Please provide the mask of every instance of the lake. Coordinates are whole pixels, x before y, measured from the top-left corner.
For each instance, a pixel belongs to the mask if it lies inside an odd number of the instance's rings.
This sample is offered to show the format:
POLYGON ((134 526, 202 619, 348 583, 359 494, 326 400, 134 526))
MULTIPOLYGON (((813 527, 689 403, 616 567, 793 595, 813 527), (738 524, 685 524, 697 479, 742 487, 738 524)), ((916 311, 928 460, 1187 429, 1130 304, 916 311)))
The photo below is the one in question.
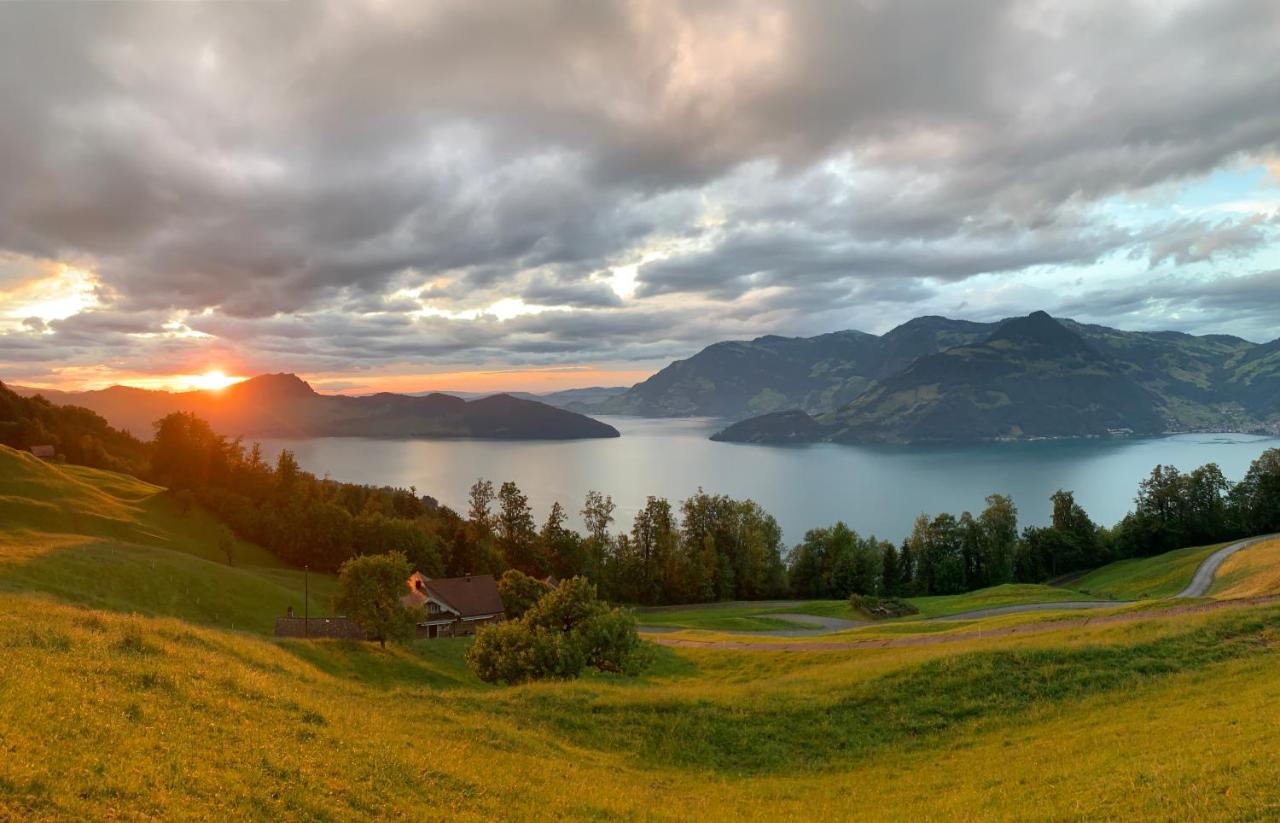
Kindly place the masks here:
POLYGON ((998 492, 1013 496, 1023 525, 1046 524, 1050 515, 1049 495, 1059 488, 1069 489, 1095 520, 1109 527, 1129 512, 1139 482, 1157 464, 1171 464, 1184 471, 1215 461, 1233 482, 1264 449, 1280 445, 1277 438, 1232 434, 1185 434, 1158 438, 1054 441, 946 446, 857 446, 843 445, 765 446, 717 443, 706 439, 724 424, 706 419, 663 420, 601 416, 623 434, 617 439, 558 442, 525 442, 478 440, 400 440, 361 438, 275 439, 261 441, 272 460, 283 447, 293 450, 304 469, 342 481, 409 487, 464 512, 468 488, 478 477, 500 482, 513 479, 530 499, 540 524, 552 502, 559 499, 575 520, 587 490, 595 489, 614 497, 618 528, 628 528, 647 495, 665 496, 674 503, 702 488, 709 492, 754 499, 779 520, 788 542, 798 542, 806 529, 843 520, 859 532, 898 541, 905 537, 918 513, 980 511, 988 494, 998 492))

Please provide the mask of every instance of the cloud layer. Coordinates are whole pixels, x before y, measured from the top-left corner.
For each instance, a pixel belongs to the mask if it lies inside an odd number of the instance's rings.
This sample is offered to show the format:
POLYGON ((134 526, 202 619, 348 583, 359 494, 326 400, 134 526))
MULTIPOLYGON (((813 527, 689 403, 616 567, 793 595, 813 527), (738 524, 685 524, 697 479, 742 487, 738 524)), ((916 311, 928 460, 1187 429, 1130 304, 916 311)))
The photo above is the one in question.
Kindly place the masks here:
POLYGON ((985 318, 1043 307, 1100 322, 1265 336, 1275 322, 1279 181, 1269 172, 1280 155, 1280 9, 1274 2, 857 2, 575 3, 420 2, 0 4, 0 376, 49 383, 73 374, 196 371, 216 359, 246 371, 278 368, 325 375, 582 364, 655 366, 726 335, 809 334, 850 326, 875 331, 927 311, 985 318))

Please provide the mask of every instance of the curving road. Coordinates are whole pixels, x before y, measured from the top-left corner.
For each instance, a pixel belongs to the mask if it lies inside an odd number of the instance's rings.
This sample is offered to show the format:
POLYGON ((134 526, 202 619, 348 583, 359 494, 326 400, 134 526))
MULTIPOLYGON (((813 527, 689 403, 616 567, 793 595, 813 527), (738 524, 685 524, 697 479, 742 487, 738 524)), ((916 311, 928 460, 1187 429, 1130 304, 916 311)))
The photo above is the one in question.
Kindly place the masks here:
MULTIPOLYGON (((800 614, 778 613, 767 616, 779 619, 820 625, 814 628, 804 628, 765 630, 727 630, 716 633, 745 636, 800 638, 822 635, 864 626, 872 625, 874 621, 859 621, 800 614)), ((1188 586, 1173 597, 1182 599, 1203 597, 1207 594, 1221 565, 1231 556, 1237 552, 1264 541, 1280 538, 1278 534, 1254 537, 1235 542, 1216 551, 1199 564, 1188 586)), ((1026 612, 1070 610, 1082 610, 1120 606, 1131 601, 1066 601, 1023 604, 988 608, 927 619, 933 621, 959 621, 1026 612)), ((663 634, 686 630, 678 627, 649 627, 641 625, 639 631, 650 634, 663 634)), ((679 642, 674 639, 663 638, 655 641, 670 645, 702 644, 702 641, 679 642)), ((787 606, 800 605, 802 601, 775 601, 772 605, 787 606)), ((753 605, 771 605, 767 602, 753 605)), ((766 648, 778 648, 775 644, 766 648)), ((691 608, 706 608, 702 605, 691 608)))
POLYGON ((1192 580, 1186 588, 1174 597, 1181 598, 1189 598, 1206 596, 1220 567, 1226 559, 1239 551, 1261 542, 1276 539, 1280 535, 1272 534, 1239 541, 1223 548, 1215 552, 1203 561, 1197 568, 1192 580))

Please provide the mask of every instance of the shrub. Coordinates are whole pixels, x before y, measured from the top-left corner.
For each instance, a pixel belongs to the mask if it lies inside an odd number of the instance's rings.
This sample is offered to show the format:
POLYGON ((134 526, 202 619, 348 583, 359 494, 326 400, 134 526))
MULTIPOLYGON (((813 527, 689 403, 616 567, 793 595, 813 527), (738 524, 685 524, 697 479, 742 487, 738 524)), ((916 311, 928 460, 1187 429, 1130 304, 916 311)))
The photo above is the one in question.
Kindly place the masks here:
POLYGON ((544 679, 569 679, 577 677, 588 665, 601 671, 631 675, 638 674, 650 661, 649 649, 638 636, 634 619, 628 612, 611 608, 597 597, 595 585, 580 577, 567 581, 544 595, 517 620, 481 628, 467 654, 468 663, 474 673, 485 682, 515 684, 544 679))
POLYGON ((918 613, 918 609, 906 601, 892 597, 879 597, 855 594, 850 597, 850 609, 871 619, 885 619, 913 615, 918 613))

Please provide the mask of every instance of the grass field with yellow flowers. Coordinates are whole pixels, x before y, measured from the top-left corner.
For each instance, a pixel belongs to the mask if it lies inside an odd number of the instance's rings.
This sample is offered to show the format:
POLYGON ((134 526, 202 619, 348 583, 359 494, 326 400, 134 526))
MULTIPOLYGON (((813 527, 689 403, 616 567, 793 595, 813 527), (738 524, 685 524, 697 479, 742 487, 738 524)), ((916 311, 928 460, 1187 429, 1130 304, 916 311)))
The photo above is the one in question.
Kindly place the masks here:
MULTIPOLYGON (((1137 612, 1129 622, 1084 622, 1030 636, 971 637, 921 646, 814 653, 660 648, 653 668, 636 680, 596 674, 578 681, 507 688, 482 685, 465 668, 465 639, 421 641, 379 650, 375 644, 270 638, 271 619, 286 603, 301 606, 301 577, 253 546, 237 545, 232 566, 210 538, 214 524, 198 510, 179 512, 161 490, 118 475, 44 464, 11 451, 0 453, 0 820, 166 819, 345 820, 401 818, 649 820, 684 819, 1270 819, 1280 814, 1280 605, 1267 604, 1171 617, 1137 612)), ((1275 545, 1240 552, 1219 576, 1226 596, 1274 592, 1275 545)), ((313 609, 325 612, 333 580, 312 575, 313 609)), ((1009 616, 961 625, 1006 625, 1009 616)))

